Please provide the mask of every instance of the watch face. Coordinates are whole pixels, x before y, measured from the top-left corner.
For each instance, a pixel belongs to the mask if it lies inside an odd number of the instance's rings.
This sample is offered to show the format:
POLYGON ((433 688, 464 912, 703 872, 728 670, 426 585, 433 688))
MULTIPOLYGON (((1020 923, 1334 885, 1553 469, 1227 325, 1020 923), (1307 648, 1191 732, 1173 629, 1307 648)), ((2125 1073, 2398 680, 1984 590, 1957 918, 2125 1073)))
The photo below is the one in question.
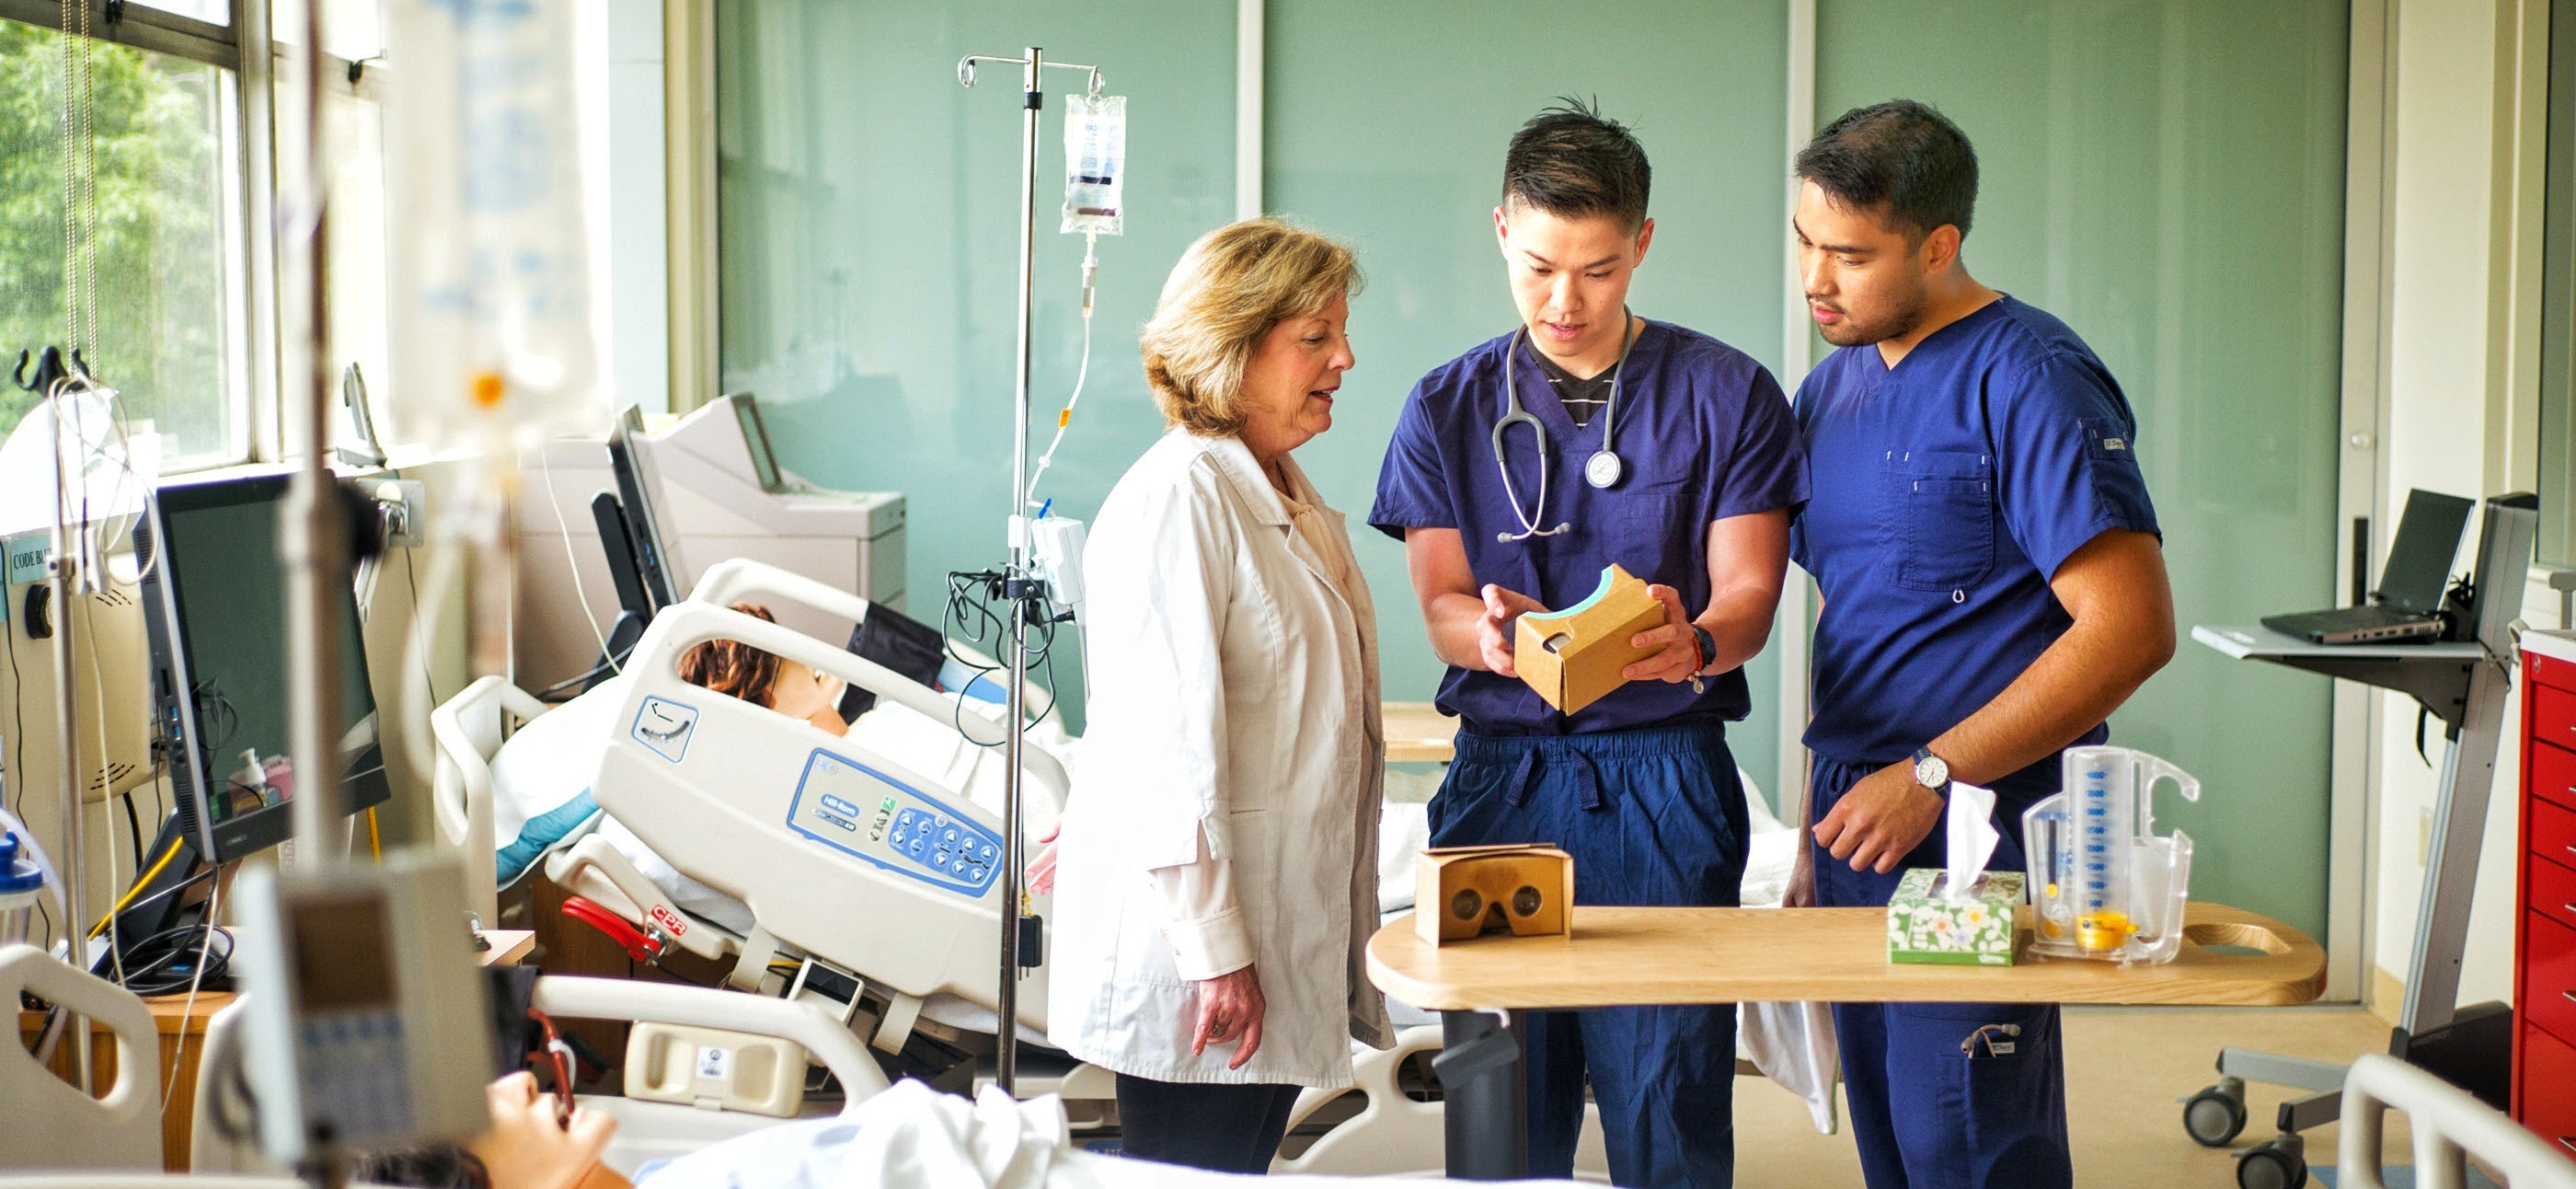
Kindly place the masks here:
POLYGON ((1925 788, 1939 789, 1948 783, 1948 769, 1945 761, 1936 756, 1927 756, 1917 761, 1915 766, 1917 783, 1925 788))

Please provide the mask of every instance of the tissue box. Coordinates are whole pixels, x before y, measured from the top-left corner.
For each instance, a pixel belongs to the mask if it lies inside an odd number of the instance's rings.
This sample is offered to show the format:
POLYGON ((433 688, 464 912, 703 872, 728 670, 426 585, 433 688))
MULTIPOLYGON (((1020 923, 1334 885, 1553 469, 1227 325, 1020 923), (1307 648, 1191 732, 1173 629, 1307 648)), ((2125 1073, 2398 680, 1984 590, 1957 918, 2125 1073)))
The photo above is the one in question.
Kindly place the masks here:
POLYGON ((2015 910, 2024 900, 2025 876, 2017 872, 1981 872, 1967 900, 1946 899, 1947 871, 1917 867, 1906 872, 1887 906, 1888 954, 1890 962, 2005 966, 2013 964, 2016 938, 2015 910))

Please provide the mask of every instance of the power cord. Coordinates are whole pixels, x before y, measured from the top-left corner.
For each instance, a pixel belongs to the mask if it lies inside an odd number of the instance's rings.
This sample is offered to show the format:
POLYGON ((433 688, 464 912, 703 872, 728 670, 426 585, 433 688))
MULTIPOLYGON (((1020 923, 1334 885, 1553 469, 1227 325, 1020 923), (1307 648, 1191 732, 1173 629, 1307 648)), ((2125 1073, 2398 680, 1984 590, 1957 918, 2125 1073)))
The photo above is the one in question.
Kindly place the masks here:
MULTIPOLYGON (((1010 578, 999 571, 951 571, 942 616, 942 635, 946 657, 974 674, 962 689, 951 691, 957 698, 952 711, 952 727, 971 743, 984 748, 1000 747, 1006 740, 982 740, 964 726, 963 715, 968 692, 976 681, 1007 671, 1007 664, 987 664, 960 653, 953 645, 959 637, 997 655, 1009 646, 1007 617, 1003 611, 1015 595, 1027 605, 1027 629, 1033 642, 1026 668, 1046 667, 1050 687, 1057 681, 1052 662, 1056 628, 1072 616, 1054 613, 1037 582, 1010 578)), ((1050 689, 1047 705, 1028 721, 1031 727, 1041 724, 1054 714, 1061 699, 1050 689)))

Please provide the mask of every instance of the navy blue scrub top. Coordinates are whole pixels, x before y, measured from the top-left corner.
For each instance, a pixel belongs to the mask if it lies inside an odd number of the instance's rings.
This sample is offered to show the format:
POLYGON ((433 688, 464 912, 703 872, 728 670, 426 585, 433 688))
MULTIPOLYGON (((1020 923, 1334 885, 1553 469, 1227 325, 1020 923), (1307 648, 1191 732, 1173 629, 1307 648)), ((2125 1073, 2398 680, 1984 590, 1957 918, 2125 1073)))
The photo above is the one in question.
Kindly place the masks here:
MULTIPOLYGON (((1690 614, 1705 609, 1710 597, 1706 539, 1711 522, 1733 516, 1794 508, 1808 496, 1807 467, 1793 418, 1775 378, 1753 358, 1712 338, 1675 325, 1647 320, 1627 355, 1613 423, 1606 411, 1578 430, 1525 346, 1513 350, 1514 334, 1491 340, 1423 377, 1405 402, 1383 466, 1369 523, 1400 541, 1408 528, 1458 528, 1474 578, 1525 594, 1551 609, 1570 606, 1596 591, 1603 568, 1614 562, 1645 581, 1673 586, 1690 614), (1507 356, 1515 367, 1520 404, 1546 426, 1550 447, 1545 507, 1537 507, 1539 464, 1535 435, 1517 425, 1504 443, 1521 509, 1542 529, 1570 522, 1570 533, 1504 543, 1496 534, 1523 530, 1497 467, 1490 432, 1505 410, 1502 369, 1507 356), (1625 472, 1615 487, 1596 490, 1583 479, 1584 463, 1599 447, 1608 424, 1625 472)), ((1555 711, 1521 680, 1451 666, 1437 694, 1437 707, 1483 735, 1562 735, 1744 718, 1751 703, 1740 669, 1707 680, 1696 695, 1688 682, 1633 681, 1569 718, 1555 711)))
MULTIPOLYGON (((2064 560, 2106 529, 2159 533, 2135 449, 2136 420, 2116 380, 2072 330, 2045 312, 2005 296, 1927 337, 1890 370, 1874 344, 1837 350, 1803 381, 1795 408, 1817 489, 1792 528, 1792 558, 1817 579, 1825 599, 1812 650, 1814 715, 1804 741, 1819 756, 1857 766, 1901 761, 1996 697, 2072 624, 2048 584, 2064 560)), ((2098 724, 2081 742, 2098 744, 2108 733, 2098 724)))

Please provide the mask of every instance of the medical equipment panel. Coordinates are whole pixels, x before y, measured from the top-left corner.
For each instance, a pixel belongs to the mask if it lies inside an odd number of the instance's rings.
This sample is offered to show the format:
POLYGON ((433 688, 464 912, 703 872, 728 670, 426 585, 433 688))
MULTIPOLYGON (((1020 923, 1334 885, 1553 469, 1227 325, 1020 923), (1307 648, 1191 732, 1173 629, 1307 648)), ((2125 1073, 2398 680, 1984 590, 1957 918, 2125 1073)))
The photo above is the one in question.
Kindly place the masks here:
POLYGON ((806 1049, 792 1040, 752 1033, 659 1022, 639 1022, 630 1033, 624 1063, 624 1088, 628 1098, 794 1118, 802 1105, 808 1058, 806 1049))
MULTIPOLYGON (((901 610, 905 593, 906 501, 901 493, 832 490, 809 483, 781 466, 755 398, 733 392, 674 422, 646 433, 627 421, 628 463, 651 510, 653 542, 674 593, 685 594, 710 568, 732 558, 751 558, 901 610)), ((520 519, 522 573, 514 645, 521 680, 533 687, 581 672, 595 659, 599 646, 591 620, 605 628, 619 613, 601 546, 587 510, 594 494, 619 483, 599 439, 561 439, 544 444, 523 468, 521 486, 546 500, 520 519), (566 597, 578 572, 589 609, 566 597)), ((852 625, 801 606, 772 607, 789 629, 822 639, 840 639, 852 625)))
POLYGON ((859 761, 818 748, 810 755, 789 808, 788 825, 801 835, 934 886, 979 899, 991 886, 1000 860, 1000 835, 966 814, 859 761))
POLYGON ((487 1126, 483 1086, 492 1073, 487 998, 470 951, 461 864, 400 857, 383 866, 243 873, 242 921, 254 942, 247 946, 248 1072, 260 1103, 261 1142, 272 1159, 290 1166, 316 1148, 381 1147, 474 1134, 487 1126))

